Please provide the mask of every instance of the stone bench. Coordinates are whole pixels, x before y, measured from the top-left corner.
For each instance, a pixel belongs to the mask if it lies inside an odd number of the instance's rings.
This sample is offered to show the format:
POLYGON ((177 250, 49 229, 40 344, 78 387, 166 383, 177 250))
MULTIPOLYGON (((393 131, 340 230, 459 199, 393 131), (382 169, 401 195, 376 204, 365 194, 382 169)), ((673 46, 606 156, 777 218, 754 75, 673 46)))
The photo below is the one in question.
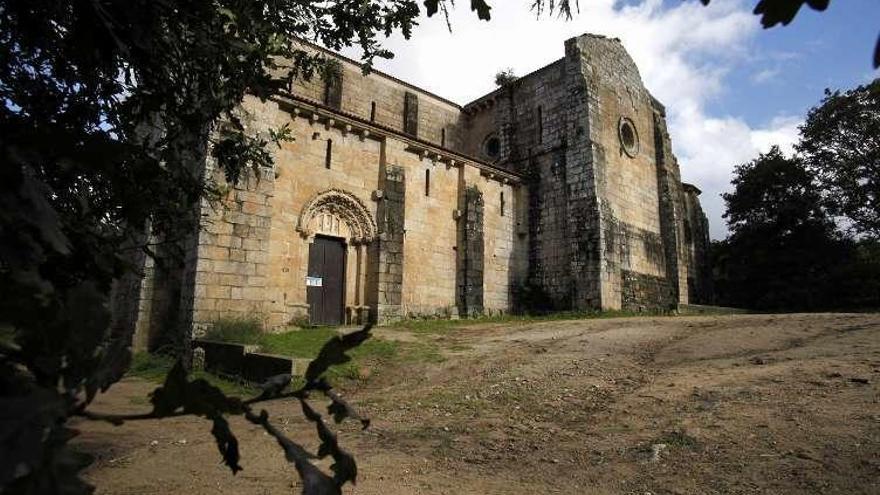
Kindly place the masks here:
POLYGON ((216 373, 236 376, 240 374, 246 354, 257 350, 257 346, 215 341, 202 339, 194 339, 192 345, 193 348, 202 348, 205 353, 204 365, 205 370, 216 373))
POLYGON ((194 339, 192 347, 204 349, 204 369, 215 374, 240 377, 252 383, 261 383, 270 377, 281 374, 290 374, 294 376, 303 376, 311 360, 257 352, 260 347, 253 345, 248 345, 199 339, 194 339))

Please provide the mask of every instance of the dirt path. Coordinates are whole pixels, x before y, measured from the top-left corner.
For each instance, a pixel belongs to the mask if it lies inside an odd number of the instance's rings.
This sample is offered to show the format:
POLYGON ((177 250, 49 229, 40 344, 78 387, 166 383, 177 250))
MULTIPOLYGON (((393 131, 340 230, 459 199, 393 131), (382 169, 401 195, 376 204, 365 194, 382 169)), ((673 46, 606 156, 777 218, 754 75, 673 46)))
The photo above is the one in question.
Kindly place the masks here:
MULTIPOLYGON (((341 426, 340 439, 359 461, 359 483, 345 493, 393 495, 415 493, 549 493, 626 494, 880 493, 880 315, 816 314, 613 319, 463 327, 442 334, 418 335, 401 330, 379 329, 385 337, 434 340, 448 354, 445 363, 375 370, 368 383, 347 394, 374 419, 367 434, 350 425, 341 426)), ((96 423, 80 423, 79 445, 100 455, 87 477, 104 493, 179 494, 195 495, 219 493, 268 494, 299 492, 296 476, 271 438, 243 420, 232 419, 232 426, 241 442, 243 472, 233 477, 221 463, 206 422, 195 418, 133 423, 118 427, 96 423)), ((104 411, 141 411, 147 407, 143 397, 155 385, 127 379, 93 406, 104 411)), ((295 438, 313 450, 317 442, 292 402, 275 402, 266 407, 272 418, 295 438)))

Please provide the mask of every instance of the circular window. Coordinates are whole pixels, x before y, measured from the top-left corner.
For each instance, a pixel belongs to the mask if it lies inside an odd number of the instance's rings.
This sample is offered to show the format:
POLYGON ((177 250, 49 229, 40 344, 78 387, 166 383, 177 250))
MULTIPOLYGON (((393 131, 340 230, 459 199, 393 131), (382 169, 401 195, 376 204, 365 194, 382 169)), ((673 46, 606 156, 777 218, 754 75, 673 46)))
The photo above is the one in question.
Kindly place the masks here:
POLYGON ((630 157, 634 157, 639 152, 639 141, 636 129, 632 121, 625 117, 621 117, 619 124, 619 137, 623 151, 630 157))
POLYGON ((491 135, 486 140, 484 144, 484 151, 487 156, 493 159, 498 158, 500 154, 501 148, 500 140, 497 136, 491 135))

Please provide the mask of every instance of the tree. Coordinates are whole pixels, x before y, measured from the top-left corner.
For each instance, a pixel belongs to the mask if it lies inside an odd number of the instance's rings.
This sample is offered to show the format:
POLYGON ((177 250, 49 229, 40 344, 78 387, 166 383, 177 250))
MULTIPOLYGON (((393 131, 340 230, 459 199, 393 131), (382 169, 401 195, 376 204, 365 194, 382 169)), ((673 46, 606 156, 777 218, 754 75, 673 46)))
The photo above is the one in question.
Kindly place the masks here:
POLYGON ((717 276, 716 289, 724 304, 764 310, 777 309, 812 309, 833 306, 834 302, 828 299, 833 293, 829 284, 836 266, 848 259, 849 246, 835 232, 834 224, 823 209, 815 178, 798 157, 785 157, 777 146, 749 163, 735 167, 733 182, 734 191, 723 195, 726 206, 725 214, 731 233, 727 240, 714 246, 717 276))
POLYGON ((816 176, 824 194, 823 200, 832 214, 842 216, 848 229, 857 234, 880 239, 880 78, 870 83, 844 92, 826 90, 825 97, 820 104, 809 111, 805 123, 801 128, 801 138, 797 148, 803 155, 807 166, 816 176))
MULTIPOLYGON (((299 40, 308 38, 335 50, 356 42, 363 50, 365 63, 391 54, 379 47, 378 37, 398 30, 408 37, 419 11, 415 2, 351 1, 308 2, 219 0, 212 2, 182 2, 166 0, 87 0, 63 3, 53 0, 0 0, 0 196, 0 435, 0 489, 7 493, 82 493, 89 489, 76 475, 87 461, 65 447, 73 433, 65 424, 72 415, 89 415, 88 407, 97 392, 111 386, 129 367, 131 335, 112 324, 108 301, 112 283, 132 270, 130 254, 143 251, 152 256, 158 247, 171 252, 185 246, 199 222, 195 211, 201 199, 214 200, 220 191, 201 171, 208 149, 232 183, 249 168, 271 164, 271 143, 287 138, 283 128, 268 135, 248 135, 235 110, 246 92, 262 98, 285 88, 294 77, 309 77, 322 68, 322 59, 299 40)), ((245 414, 272 433, 265 417, 248 409, 248 402, 226 397, 205 382, 187 380, 184 370, 188 340, 181 331, 176 343, 183 360, 153 397, 153 410, 144 417, 161 417, 182 412, 201 415, 212 421, 219 448, 233 473, 238 469, 237 444, 224 419, 225 413, 245 414)), ((310 470, 308 460, 295 462, 303 478, 336 488, 355 476, 343 455, 332 483, 310 470)), ((338 450, 303 401, 303 410, 316 424, 329 452, 336 458, 338 450)), ((317 375, 301 394, 324 389, 317 375)))

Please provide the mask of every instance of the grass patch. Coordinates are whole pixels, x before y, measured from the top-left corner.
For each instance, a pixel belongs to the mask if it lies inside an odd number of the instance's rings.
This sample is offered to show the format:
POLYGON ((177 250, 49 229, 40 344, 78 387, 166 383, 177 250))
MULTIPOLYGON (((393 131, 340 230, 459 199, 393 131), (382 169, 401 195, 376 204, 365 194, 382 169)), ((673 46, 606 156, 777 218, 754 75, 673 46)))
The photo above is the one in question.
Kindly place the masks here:
MULTIPOLYGON (((143 352, 134 354, 131 366, 127 374, 160 384, 163 383, 168 372, 174 364, 174 358, 170 356, 143 352)), ((258 389, 202 371, 197 371, 190 375, 191 379, 204 379, 221 390, 226 394, 231 396, 248 397, 256 395, 259 391, 258 389)))
MULTIPOLYGON (((206 335, 206 339, 228 342, 259 345, 261 352, 299 358, 311 359, 315 357, 326 342, 340 334, 336 328, 328 327, 319 327, 287 331, 283 333, 264 333, 256 320, 218 320, 209 330, 206 335)), ((374 368, 389 363, 431 363, 440 362, 444 359, 435 344, 426 342, 403 342, 388 340, 374 336, 348 353, 353 359, 347 363, 331 367, 327 373, 328 379, 366 380, 374 368)))

